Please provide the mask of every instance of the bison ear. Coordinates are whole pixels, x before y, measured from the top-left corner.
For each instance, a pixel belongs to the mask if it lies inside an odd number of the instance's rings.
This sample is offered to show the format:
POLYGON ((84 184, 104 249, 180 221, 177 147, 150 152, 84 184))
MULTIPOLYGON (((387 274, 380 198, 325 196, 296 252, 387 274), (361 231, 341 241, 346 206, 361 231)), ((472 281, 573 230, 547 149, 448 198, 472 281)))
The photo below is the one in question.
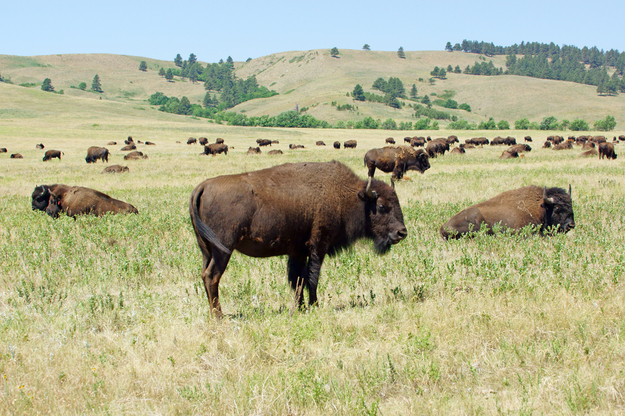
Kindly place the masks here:
POLYGON ((547 205, 552 205, 554 204, 554 200, 553 198, 549 198, 547 195, 546 187, 544 187, 543 193, 543 197, 544 203, 549 204, 547 205))

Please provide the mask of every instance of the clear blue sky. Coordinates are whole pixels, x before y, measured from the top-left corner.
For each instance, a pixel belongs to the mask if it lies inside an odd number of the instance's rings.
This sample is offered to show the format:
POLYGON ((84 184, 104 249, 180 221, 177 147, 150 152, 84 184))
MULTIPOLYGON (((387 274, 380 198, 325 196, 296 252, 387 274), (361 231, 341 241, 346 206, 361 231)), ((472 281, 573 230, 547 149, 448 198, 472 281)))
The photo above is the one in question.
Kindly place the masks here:
POLYGON ((179 52, 184 60, 193 52, 201 62, 216 62, 229 56, 238 61, 286 51, 336 48, 343 49, 361 49, 366 42, 372 50, 395 51, 401 46, 406 51, 443 50, 447 41, 460 44, 463 39, 489 42, 504 46, 524 41, 573 45, 625 51, 625 33, 622 20, 625 15, 625 0, 554 0, 511 2, 505 0, 373 1, 369 0, 317 1, 277 0, 255 1, 236 0, 208 1, 169 0, 137 1, 38 1, 7 1, 1 8, 3 17, 0 26, 0 54, 22 56, 79 53, 102 53, 130 55, 171 61, 179 52))

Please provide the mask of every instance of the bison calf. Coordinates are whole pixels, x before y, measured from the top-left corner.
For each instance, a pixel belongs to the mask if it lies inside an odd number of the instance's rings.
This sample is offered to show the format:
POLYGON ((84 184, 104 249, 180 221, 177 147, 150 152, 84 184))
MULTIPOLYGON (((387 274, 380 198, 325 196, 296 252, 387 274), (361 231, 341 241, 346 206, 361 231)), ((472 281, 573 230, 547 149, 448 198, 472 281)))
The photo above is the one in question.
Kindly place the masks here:
POLYGON ((62 152, 57 150, 49 150, 47 151, 46 151, 42 160, 45 161, 51 160, 53 158, 58 158, 60 161, 61 159, 61 155, 65 153, 62 152))
POLYGON ((493 228, 497 225, 505 229, 519 230, 525 226, 532 225, 542 234, 552 232, 567 232, 575 227, 570 188, 568 193, 562 188, 543 188, 536 186, 528 186, 521 188, 504 192, 488 200, 465 209, 454 216, 440 228, 440 234, 444 239, 453 238, 458 238, 466 234, 479 231, 485 226, 488 234, 493 234, 493 228))
POLYGON ((219 283, 234 250, 253 257, 288 256, 288 279, 295 292, 296 301, 301 307, 303 303, 302 289, 307 287, 310 305, 316 304, 320 270, 326 255, 332 256, 361 238, 372 239, 377 253, 384 253, 407 236, 400 205, 395 191, 387 184, 374 180, 360 180, 347 166, 335 161, 326 163, 311 162, 281 165, 262 170, 213 178, 204 181, 193 190, 189 203, 190 216, 200 250, 203 256, 202 277, 211 309, 218 318, 222 316, 219 294, 219 283))

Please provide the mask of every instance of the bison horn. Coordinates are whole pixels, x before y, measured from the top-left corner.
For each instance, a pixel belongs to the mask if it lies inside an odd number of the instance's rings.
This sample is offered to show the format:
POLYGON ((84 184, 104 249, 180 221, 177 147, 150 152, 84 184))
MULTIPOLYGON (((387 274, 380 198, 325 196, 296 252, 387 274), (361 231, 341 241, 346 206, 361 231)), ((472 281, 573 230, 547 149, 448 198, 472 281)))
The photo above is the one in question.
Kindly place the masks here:
POLYGON ((554 200, 553 198, 549 198, 547 195, 546 187, 544 187, 543 196, 544 202, 550 205, 552 205, 554 204, 554 200))
POLYGON ((365 193, 366 193, 367 196, 372 199, 377 199, 377 195, 375 191, 371 189, 371 183, 372 179, 373 178, 369 177, 365 193))
POLYGON ((571 196, 571 184, 569 184, 569 196, 571 196))

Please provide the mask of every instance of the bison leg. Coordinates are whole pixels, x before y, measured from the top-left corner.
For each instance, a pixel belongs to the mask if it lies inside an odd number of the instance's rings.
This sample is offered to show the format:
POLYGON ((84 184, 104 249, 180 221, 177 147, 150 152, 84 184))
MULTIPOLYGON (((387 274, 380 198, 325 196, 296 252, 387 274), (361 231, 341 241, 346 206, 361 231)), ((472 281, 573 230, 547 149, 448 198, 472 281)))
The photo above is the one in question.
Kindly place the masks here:
POLYGON ((295 303, 301 308, 303 305, 303 289, 304 285, 308 286, 308 277, 305 272, 306 266, 306 257, 301 257, 289 256, 287 267, 288 267, 288 279, 295 292, 295 303))
POLYGON ((203 280, 211 311, 217 318, 222 318, 223 316, 219 299, 219 281, 228 264, 230 256, 221 254, 221 256, 214 256, 209 260, 205 257, 204 262, 205 268, 201 276, 203 280))
POLYGON ((313 250, 308 261, 306 273, 307 277, 305 280, 309 293, 309 305, 313 306, 317 304, 318 300, 317 296, 317 292, 318 282, 320 274, 320 270, 324 259, 324 255, 317 252, 313 250))

